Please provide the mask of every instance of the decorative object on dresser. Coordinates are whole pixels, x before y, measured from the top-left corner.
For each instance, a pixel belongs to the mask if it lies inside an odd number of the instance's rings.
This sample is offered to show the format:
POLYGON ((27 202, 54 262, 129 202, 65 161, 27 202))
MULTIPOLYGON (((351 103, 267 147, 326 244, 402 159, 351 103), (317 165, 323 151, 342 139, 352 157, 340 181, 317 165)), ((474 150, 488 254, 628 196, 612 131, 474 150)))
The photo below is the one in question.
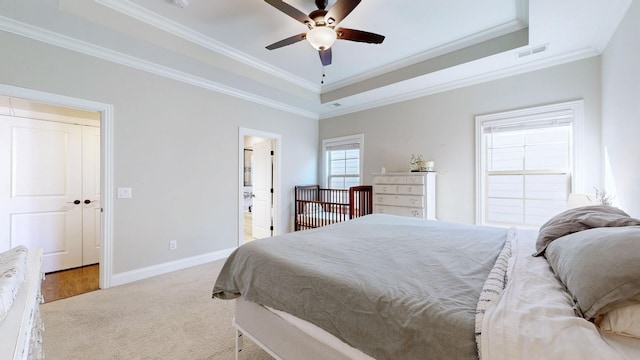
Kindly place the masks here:
POLYGON ((17 246, 0 254, 0 276, 4 281, 0 282, 0 302, 2 306, 0 319, 0 359, 44 359, 41 334, 43 329, 40 317, 39 306, 43 301, 40 291, 42 275, 41 271, 42 249, 28 249, 23 246, 17 246))
POLYGON ((435 190, 436 172, 397 172, 395 173, 373 174, 373 212, 379 214, 388 214, 436 220, 436 192, 435 190))
POLYGON ((411 164, 410 171, 413 172, 422 172, 429 171, 427 172, 435 171, 434 167, 436 163, 432 160, 425 160, 421 154, 411 154, 410 166, 411 164))
POLYGON ((330 189, 322 188, 318 185, 303 185, 295 187, 295 231, 315 228, 351 219, 372 213, 373 208, 372 203, 372 186, 366 185, 350 187, 349 189, 330 189))

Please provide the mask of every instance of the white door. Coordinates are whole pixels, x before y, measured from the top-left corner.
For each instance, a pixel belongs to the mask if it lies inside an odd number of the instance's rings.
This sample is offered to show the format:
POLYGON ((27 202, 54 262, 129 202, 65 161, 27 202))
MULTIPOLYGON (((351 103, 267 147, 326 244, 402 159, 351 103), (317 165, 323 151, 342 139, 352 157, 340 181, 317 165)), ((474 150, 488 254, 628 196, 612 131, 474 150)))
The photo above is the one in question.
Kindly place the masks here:
POLYGON ((30 248, 40 247, 44 250, 43 255, 42 272, 50 272, 83 265, 83 226, 84 208, 95 204, 83 204, 86 199, 83 193, 83 129, 93 129, 85 126, 47 121, 0 116, 0 250, 5 250, 18 245, 24 245, 30 248))
POLYGON ((82 126, 83 146, 82 152, 83 156, 82 183, 82 205, 83 209, 82 214, 82 232, 83 248, 82 265, 89 265, 99 263, 100 259, 101 219, 100 190, 100 129, 96 127, 82 126))
POLYGON ((253 147, 252 176, 254 197, 252 203, 253 221, 252 230, 254 238, 258 239, 272 236, 272 194, 273 188, 271 144, 271 139, 266 141, 255 143, 253 147))

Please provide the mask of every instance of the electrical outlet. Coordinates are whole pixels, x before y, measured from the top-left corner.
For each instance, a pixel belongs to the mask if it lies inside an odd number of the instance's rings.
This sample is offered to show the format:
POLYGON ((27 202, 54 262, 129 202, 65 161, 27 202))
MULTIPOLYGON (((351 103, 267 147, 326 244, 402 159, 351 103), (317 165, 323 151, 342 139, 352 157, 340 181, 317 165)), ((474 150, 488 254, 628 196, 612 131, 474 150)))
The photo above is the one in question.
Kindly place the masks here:
POLYGON ((176 250, 177 248, 177 240, 171 240, 170 243, 170 250, 176 250))

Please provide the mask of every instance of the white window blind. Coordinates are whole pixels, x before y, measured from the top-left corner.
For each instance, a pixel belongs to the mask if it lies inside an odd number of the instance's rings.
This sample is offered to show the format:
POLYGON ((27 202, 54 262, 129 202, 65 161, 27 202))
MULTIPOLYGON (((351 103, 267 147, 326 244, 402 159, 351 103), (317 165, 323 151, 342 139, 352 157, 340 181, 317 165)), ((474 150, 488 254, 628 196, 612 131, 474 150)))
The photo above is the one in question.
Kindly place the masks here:
POLYGON ((347 189, 352 186, 358 186, 361 181, 361 159, 362 135, 323 140, 323 144, 326 166, 327 184, 328 188, 347 189))
POLYGON ((538 227, 554 215, 566 209, 566 200, 571 188, 571 174, 573 159, 573 127, 576 113, 571 108, 551 111, 543 107, 521 112, 503 113, 496 116, 478 117, 477 121, 479 162, 478 168, 479 194, 478 199, 479 223, 491 225, 538 227))

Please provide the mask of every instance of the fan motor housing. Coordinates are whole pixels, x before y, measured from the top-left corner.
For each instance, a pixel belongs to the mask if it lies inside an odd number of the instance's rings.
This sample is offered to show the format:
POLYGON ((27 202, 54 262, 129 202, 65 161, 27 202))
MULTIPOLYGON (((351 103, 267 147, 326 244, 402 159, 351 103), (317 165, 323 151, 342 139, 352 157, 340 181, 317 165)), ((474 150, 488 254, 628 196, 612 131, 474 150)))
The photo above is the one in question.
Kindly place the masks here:
POLYGON ((319 10, 315 10, 308 15, 310 18, 314 20, 316 26, 330 25, 329 19, 325 19, 327 12, 326 10, 318 9, 319 10))

